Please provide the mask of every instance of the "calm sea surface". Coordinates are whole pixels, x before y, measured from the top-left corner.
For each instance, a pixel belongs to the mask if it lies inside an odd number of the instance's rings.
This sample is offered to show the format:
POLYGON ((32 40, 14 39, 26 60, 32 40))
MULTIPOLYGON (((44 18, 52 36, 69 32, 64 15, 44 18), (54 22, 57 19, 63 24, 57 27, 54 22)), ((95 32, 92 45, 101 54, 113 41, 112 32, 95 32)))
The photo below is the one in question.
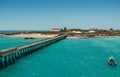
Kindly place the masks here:
MULTIPOLYGON (((40 50, 36 51, 36 52, 29 55, 25 57, 18 60, 18 62, 2 70, 0 70, 0 77, 119 77, 120 75, 120 38, 90 38, 86 39, 65 39, 49 46, 40 50), (113 55, 116 60, 118 65, 114 67, 108 65, 107 60, 110 55, 113 55)), ((3 37, 0 37, 0 49, 8 48, 8 47, 12 46, 16 46, 27 43, 35 41, 36 40, 25 40, 22 38, 3 37)))
POLYGON ((27 44, 41 40, 43 40, 43 38, 31 39, 25 39, 22 37, 6 37, 0 36, 0 50, 12 47, 15 47, 27 44))

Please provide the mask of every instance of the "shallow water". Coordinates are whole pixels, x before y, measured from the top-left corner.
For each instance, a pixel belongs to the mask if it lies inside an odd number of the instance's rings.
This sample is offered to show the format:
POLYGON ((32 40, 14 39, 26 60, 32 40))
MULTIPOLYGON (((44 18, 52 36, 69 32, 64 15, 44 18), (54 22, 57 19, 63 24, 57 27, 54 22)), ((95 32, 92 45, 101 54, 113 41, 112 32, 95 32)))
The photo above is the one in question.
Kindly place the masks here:
POLYGON ((45 39, 43 38, 30 39, 25 39, 22 37, 6 37, 0 36, 0 50, 7 49, 8 48, 15 47, 27 44, 41 40, 45 39))
POLYGON ((58 42, 47 47, 37 51, 25 57, 18 60, 18 62, 2 70, 0 70, 0 77, 119 77, 120 75, 120 71, 119 73, 120 67, 120 38, 90 38, 88 39, 65 39, 58 42), (107 60, 110 55, 112 55, 115 57, 115 61, 116 59, 118 65, 114 67, 108 65, 107 60))

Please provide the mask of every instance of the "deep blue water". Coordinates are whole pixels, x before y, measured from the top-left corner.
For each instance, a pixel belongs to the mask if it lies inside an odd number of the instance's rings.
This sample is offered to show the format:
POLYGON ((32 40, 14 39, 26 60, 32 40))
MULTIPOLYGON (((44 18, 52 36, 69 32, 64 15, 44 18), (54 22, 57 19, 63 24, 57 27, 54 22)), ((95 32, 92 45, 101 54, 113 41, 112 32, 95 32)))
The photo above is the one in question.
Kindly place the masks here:
MULTIPOLYGON (((65 39, 49 46, 40 50, 36 51, 36 52, 29 55, 25 57, 18 60, 18 62, 2 70, 0 70, 0 77, 119 77, 120 75, 120 71, 119 73, 120 67, 120 38, 90 38, 88 39, 65 39), (108 65, 107 60, 110 55, 113 55, 115 59, 117 62, 117 66, 113 67, 108 65)), ((6 45, 8 45, 7 43, 6 45)))

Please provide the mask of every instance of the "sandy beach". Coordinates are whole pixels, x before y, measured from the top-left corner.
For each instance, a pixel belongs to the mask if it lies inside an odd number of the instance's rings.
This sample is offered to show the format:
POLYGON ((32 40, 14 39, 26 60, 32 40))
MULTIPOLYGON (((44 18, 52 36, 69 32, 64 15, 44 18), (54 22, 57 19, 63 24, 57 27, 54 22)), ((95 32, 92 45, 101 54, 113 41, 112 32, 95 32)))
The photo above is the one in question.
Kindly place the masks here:
MULTIPOLYGON (((28 34, 20 34, 8 35, 4 35, 4 36, 17 37, 26 37, 39 38, 51 38, 57 36, 57 34, 51 34, 47 35, 47 34, 44 35, 40 33, 32 33, 28 34)), ((3 36, 3 35, 2 34, 2 36, 3 36)))
POLYGON ((0 34, 0 36, 4 36, 4 34, 0 34))

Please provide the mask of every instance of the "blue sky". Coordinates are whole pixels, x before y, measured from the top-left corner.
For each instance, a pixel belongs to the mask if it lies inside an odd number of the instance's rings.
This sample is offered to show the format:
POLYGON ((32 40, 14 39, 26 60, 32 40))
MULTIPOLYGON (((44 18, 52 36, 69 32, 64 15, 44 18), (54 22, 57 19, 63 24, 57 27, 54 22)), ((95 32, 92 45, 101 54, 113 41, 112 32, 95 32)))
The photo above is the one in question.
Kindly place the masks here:
POLYGON ((77 28, 86 29, 93 28, 108 29, 112 27, 115 29, 120 29, 120 0, 0 0, 0 30, 49 30, 54 27, 58 27, 77 28))

